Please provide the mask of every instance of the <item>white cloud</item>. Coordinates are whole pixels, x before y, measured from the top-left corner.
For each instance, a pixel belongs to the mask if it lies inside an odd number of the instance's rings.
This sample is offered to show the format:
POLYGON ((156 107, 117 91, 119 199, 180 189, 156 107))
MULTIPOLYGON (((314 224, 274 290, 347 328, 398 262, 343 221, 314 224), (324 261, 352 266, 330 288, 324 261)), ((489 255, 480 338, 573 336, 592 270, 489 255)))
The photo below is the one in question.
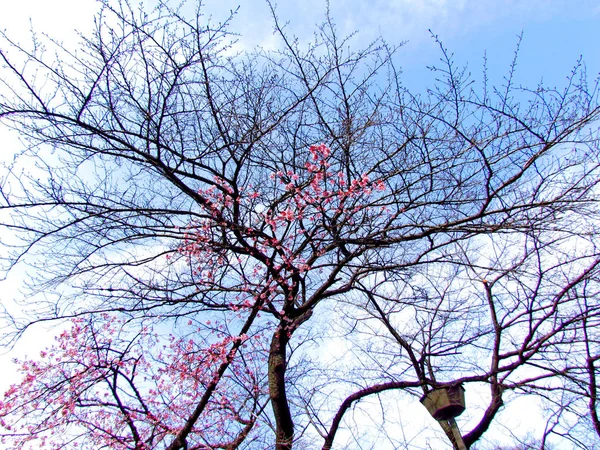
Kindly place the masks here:
POLYGON ((37 32, 48 33, 59 40, 75 39, 77 36, 73 29, 84 30, 92 25, 93 14, 98 8, 98 3, 93 0, 57 0, 53 1, 41 0, 21 0, 17 2, 3 2, 0 18, 0 29, 8 29, 10 36, 21 40, 28 37, 31 24, 37 32))

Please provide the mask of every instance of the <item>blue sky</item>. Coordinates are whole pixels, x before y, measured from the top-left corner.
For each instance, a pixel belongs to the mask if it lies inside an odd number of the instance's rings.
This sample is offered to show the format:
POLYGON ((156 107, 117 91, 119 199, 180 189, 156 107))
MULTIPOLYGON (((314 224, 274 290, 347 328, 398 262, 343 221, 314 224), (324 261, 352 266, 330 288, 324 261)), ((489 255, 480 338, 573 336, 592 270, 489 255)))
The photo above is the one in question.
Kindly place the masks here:
MULTIPOLYGON (((489 70, 492 75, 506 74, 519 34, 524 33, 518 68, 518 78, 529 84, 536 84, 542 76, 549 85, 560 84, 579 56, 583 54, 591 79, 600 72, 600 52, 597 47, 600 37, 600 2, 593 0, 437 0, 330 0, 330 10, 341 34, 359 31, 354 44, 369 42, 380 33, 390 44, 406 41, 406 45, 399 51, 397 60, 403 71, 406 85, 418 89, 423 87, 427 65, 435 64, 440 55, 437 46, 430 36, 429 29, 440 36, 446 46, 461 63, 469 62, 469 66, 475 77, 480 78, 483 54, 487 52, 489 70)), ((73 39, 72 28, 83 30, 91 25, 92 13, 96 6, 94 0, 22 0, 1 5, 0 27, 24 40, 30 18, 36 29, 42 29, 67 41, 73 39)), ((267 3, 262 0, 207 0, 205 10, 216 19, 224 17, 228 11, 240 6, 239 12, 233 23, 233 29, 242 34, 240 43, 248 49, 256 45, 275 46, 267 3)), ((289 22, 288 29, 301 38, 308 38, 323 17, 325 10, 325 0, 285 1, 280 0, 277 9, 283 22, 289 22)))
MULTIPOLYGON (((561 84, 581 54, 585 58, 591 78, 597 76, 600 69, 600 53, 596 45, 600 40, 600 3, 592 0, 422 0, 395 0, 353 1, 331 0, 330 5, 331 13, 341 34, 357 31, 356 44, 370 41, 380 33, 390 44, 407 42, 398 52, 397 61, 402 68, 406 86, 421 90, 428 65, 436 64, 440 55, 437 45, 431 38, 429 30, 438 35, 462 65, 467 62, 476 79, 480 78, 483 56, 486 51, 490 74, 500 80, 508 69, 520 32, 524 35, 518 65, 518 79, 528 84, 536 84, 542 77, 550 85, 561 84)), ((300 37, 309 35, 322 19, 325 8, 323 0, 309 0, 304 2, 279 2, 277 8, 283 21, 289 21, 289 29, 300 37)), ((242 3, 234 28, 239 29, 257 42, 270 42, 271 28, 265 3, 260 1, 242 3)), ((213 6, 217 2, 206 2, 215 11, 233 9, 239 2, 224 0, 213 6)))

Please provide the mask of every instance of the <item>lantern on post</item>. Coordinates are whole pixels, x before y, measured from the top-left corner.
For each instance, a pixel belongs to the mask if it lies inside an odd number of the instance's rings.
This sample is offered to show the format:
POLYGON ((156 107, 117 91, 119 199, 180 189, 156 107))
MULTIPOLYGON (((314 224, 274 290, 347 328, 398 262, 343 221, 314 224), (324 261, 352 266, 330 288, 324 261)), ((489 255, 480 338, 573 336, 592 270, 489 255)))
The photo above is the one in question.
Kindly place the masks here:
POLYGON ((463 413, 465 409, 465 402, 464 389, 461 384, 454 384, 436 388, 422 396, 420 401, 427 409, 434 419, 439 421, 444 420, 448 420, 456 417, 463 413))
POLYGON ((465 402, 464 389, 460 383, 450 384, 436 388, 421 397, 421 402, 427 409, 434 419, 441 422, 446 422, 449 427, 454 438, 454 443, 459 450, 467 450, 461 434, 456 423, 455 418, 464 412, 465 408, 465 402))

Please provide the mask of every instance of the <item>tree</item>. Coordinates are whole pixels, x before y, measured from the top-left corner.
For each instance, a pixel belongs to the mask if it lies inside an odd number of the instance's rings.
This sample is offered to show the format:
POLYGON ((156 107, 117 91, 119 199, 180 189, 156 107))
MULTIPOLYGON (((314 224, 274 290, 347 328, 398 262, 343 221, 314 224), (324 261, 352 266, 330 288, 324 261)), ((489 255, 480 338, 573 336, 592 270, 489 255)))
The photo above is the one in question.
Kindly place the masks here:
MULTIPOLYGON (((459 71, 443 47, 439 81, 424 97, 403 90, 394 60, 395 49, 380 40, 351 53, 350 38, 340 39, 329 16, 310 45, 302 46, 285 32, 273 9, 273 23, 283 45, 278 52, 233 53, 229 19, 217 24, 204 20, 200 3, 193 11, 161 2, 149 14, 123 1, 103 0, 94 32, 74 51, 53 41, 22 47, 2 34, 3 79, 0 94, 0 119, 27 140, 28 146, 2 176, 2 209, 11 213, 2 225, 21 240, 4 242, 13 249, 6 269, 25 262, 35 268, 34 297, 23 319, 8 315, 17 336, 39 321, 73 319, 73 325, 39 361, 24 361, 24 381, 10 390, 0 408, 5 442, 20 448, 32 439, 51 448, 71 447, 140 449, 291 448, 343 445, 338 430, 353 428, 343 420, 355 402, 392 391, 419 395, 449 383, 489 385, 490 401, 464 437, 468 447, 481 438, 498 416, 508 392, 531 392, 557 402, 559 410, 570 393, 574 413, 582 416, 585 399, 597 425, 596 377, 598 317, 597 294, 598 260, 598 90, 587 85, 582 64, 576 67, 565 90, 515 88, 511 72, 503 88, 476 90, 465 71, 459 71), (323 361, 313 348, 326 342, 354 347, 338 361, 323 361), (337 323, 345 317, 347 331, 337 323)), ((594 442, 590 433, 583 433, 583 446, 594 442)), ((448 425, 440 421, 443 432, 454 442, 448 425)))

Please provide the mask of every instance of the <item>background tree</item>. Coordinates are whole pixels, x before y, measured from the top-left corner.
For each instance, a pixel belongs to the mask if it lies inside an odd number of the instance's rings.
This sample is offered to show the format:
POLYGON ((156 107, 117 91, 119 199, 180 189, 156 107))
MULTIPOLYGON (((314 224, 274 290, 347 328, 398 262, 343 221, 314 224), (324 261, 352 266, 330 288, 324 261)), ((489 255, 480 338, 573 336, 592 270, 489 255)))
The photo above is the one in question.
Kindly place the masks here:
MULTIPOLYGON (((423 97, 403 90, 394 61, 395 49, 380 40, 350 52, 350 38, 340 38, 328 16, 311 43, 303 45, 286 33, 273 10, 273 23, 282 43, 281 51, 234 54, 228 19, 219 24, 203 18, 201 6, 162 4, 148 13, 125 2, 105 0, 91 36, 83 36, 77 52, 51 40, 22 47, 3 35, 0 119, 18 131, 29 144, 2 176, 2 209, 11 213, 2 225, 16 236, 6 268, 25 262, 35 267, 37 278, 30 280, 36 301, 24 306, 25 317, 10 317, 16 337, 35 322, 75 318, 75 324, 39 362, 24 362, 24 382, 10 390, 1 406, 5 441, 18 447, 34 439, 53 448, 78 445, 85 448, 288 448, 346 446, 337 430, 354 430, 343 418, 354 402, 392 390, 419 395, 446 383, 488 384, 491 399, 463 434, 468 447, 481 438, 496 418, 508 393, 537 393, 555 405, 556 426, 568 426, 572 413, 583 417, 585 401, 596 425, 597 297, 598 98, 596 86, 588 87, 582 66, 576 66, 564 90, 513 86, 514 63, 503 87, 475 90, 466 72, 458 69, 443 47, 438 83, 423 97), (329 343, 353 346, 344 358, 325 362, 314 348, 329 343)), ((585 430, 575 443, 589 449, 595 437, 585 430)))

